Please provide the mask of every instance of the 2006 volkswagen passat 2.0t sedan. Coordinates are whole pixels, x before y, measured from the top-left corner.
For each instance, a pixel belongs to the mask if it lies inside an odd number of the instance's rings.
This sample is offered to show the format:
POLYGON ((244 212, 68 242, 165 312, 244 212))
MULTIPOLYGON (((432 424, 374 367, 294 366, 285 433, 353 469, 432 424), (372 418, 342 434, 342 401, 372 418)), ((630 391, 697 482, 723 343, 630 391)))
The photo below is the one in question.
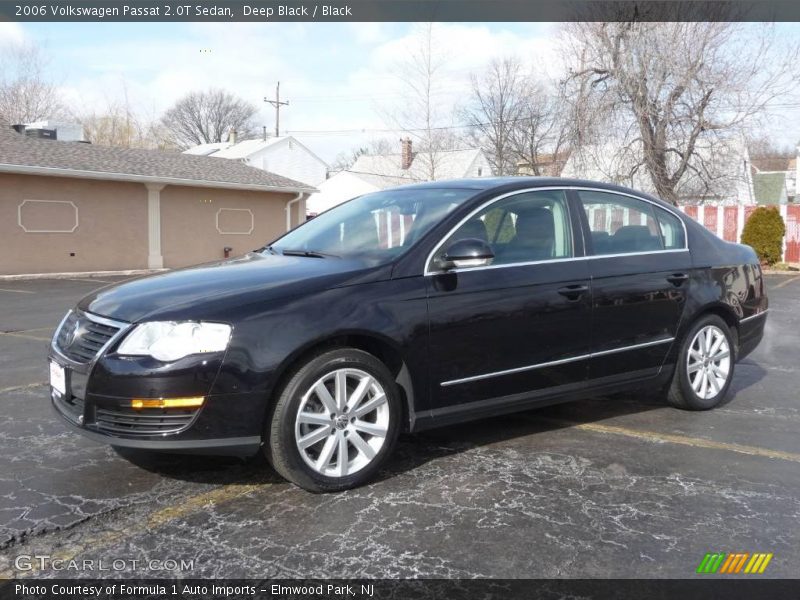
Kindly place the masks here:
POLYGON ((673 406, 693 410, 712 409, 727 396, 736 362, 755 348, 763 334, 768 305, 758 259, 750 247, 724 242, 669 205, 648 195, 610 185, 565 179, 515 178, 426 183, 382 191, 351 200, 296 228, 268 246, 241 257, 126 282, 94 292, 67 314, 53 338, 50 355, 52 402, 59 413, 84 434, 112 445, 160 451, 251 455, 262 450, 279 474, 311 491, 333 491, 360 485, 374 475, 390 454, 399 434, 599 394, 635 389, 660 390, 673 406))

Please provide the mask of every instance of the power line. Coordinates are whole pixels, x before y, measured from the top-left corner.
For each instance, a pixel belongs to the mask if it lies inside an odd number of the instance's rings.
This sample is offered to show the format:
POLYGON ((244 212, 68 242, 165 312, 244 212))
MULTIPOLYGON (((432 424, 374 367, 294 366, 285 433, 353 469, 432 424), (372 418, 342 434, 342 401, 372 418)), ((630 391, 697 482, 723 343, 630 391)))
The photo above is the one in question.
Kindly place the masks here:
POLYGON ((281 106, 289 106, 289 101, 282 102, 280 99, 280 81, 277 82, 275 99, 271 100, 264 96, 264 102, 271 104, 275 109, 276 114, 275 121, 275 138, 280 136, 279 130, 280 120, 280 110, 281 106))

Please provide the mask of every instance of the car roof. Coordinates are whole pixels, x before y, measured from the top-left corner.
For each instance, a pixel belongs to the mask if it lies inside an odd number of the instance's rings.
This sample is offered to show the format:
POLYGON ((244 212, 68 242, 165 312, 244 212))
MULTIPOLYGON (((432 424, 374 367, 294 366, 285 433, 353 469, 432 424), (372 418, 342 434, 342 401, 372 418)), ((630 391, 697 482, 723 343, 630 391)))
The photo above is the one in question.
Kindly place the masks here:
POLYGON ((663 201, 647 193, 610 183, 589 180, 553 177, 519 176, 511 177, 494 177, 442 180, 419 183, 401 186, 401 189, 468 189, 478 191, 484 191, 499 188, 504 188, 508 190, 538 187, 588 187, 620 192, 631 194, 663 203, 663 201))

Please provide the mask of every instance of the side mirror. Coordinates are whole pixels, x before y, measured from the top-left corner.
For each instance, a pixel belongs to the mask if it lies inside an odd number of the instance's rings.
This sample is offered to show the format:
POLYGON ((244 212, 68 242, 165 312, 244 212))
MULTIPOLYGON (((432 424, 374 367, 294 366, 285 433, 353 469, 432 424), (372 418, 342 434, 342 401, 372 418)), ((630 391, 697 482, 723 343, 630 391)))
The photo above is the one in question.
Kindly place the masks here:
POLYGON ((485 266, 491 263, 494 258, 494 254, 488 243, 478 238, 464 238, 456 241, 449 245, 440 262, 440 266, 445 269, 485 266))

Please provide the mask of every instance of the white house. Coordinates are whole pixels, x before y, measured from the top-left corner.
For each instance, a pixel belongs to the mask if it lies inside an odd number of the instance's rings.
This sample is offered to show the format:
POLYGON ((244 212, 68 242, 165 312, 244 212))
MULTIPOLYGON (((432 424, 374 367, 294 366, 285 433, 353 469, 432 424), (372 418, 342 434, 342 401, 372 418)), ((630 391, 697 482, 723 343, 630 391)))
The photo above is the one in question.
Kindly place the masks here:
POLYGON ((248 165, 280 175, 315 187, 326 179, 328 166, 323 160, 292 136, 273 137, 265 139, 246 140, 236 143, 234 135, 234 139, 229 142, 204 144, 185 150, 185 154, 208 156, 241 161, 248 165))
MULTIPOLYGON (((755 203, 755 198, 750 157, 746 145, 739 139, 717 139, 719 140, 698 142, 691 168, 687 170, 676 191, 682 203, 691 204, 704 203, 726 205, 746 205, 755 203)), ((562 177, 585 179, 610 182, 655 194, 654 186, 644 165, 638 166, 639 149, 634 145, 620 145, 609 142, 601 145, 587 146, 571 153, 561 173, 562 177)))
POLYGON ((427 152, 413 153, 411 139, 402 140, 401 152, 396 154, 370 155, 361 155, 350 168, 336 173, 317 186, 319 192, 311 195, 306 204, 308 213, 315 215, 341 203, 360 195, 391 187, 425 181, 493 176, 491 167, 483 152, 476 148, 438 152, 434 154, 427 152))

